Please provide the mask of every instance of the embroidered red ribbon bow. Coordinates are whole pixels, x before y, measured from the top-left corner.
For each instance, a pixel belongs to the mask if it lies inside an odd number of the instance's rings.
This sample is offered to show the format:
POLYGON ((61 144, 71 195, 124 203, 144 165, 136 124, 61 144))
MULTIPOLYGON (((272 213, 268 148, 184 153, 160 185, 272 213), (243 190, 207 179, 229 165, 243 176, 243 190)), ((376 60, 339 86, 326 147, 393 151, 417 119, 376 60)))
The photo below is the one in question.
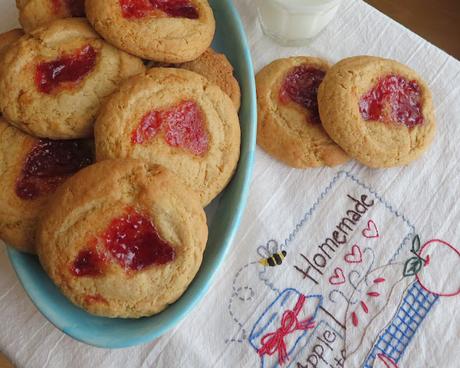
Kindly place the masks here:
POLYGON ((266 354, 270 356, 277 352, 278 352, 278 361, 281 366, 289 359, 285 342, 285 337, 297 330, 307 330, 315 327, 315 323, 312 316, 302 321, 298 321, 298 315, 302 309, 305 302, 306 297, 301 294, 293 310, 288 310, 283 313, 281 323, 281 327, 276 330, 275 332, 266 334, 261 340, 262 347, 258 351, 259 356, 261 357, 266 354))

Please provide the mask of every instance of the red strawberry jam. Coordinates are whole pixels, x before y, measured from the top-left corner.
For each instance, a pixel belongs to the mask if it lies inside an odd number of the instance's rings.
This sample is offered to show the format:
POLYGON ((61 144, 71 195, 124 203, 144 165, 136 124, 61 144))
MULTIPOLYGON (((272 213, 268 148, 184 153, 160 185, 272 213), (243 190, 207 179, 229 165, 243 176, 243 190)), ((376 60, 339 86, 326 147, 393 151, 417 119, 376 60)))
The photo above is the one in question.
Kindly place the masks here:
POLYGON ((128 18, 142 18, 148 16, 155 15, 159 12, 164 13, 170 17, 178 18, 199 19, 199 12, 190 0, 120 0, 120 4, 123 17, 128 18))
POLYGON ((178 105, 168 109, 156 111, 152 111, 145 114, 141 121, 139 126, 132 132, 132 143, 137 144, 143 144, 155 137, 158 133, 162 132, 165 140, 171 147, 181 147, 198 156, 207 152, 208 148, 208 135, 204 126, 203 116, 202 112, 196 103, 192 101, 184 101, 178 105))
POLYGON ((359 102, 359 107, 362 118, 367 121, 377 121, 386 123, 393 122, 406 125, 404 126, 411 128, 423 123, 424 119, 422 111, 422 92, 418 83, 414 80, 410 81, 402 76, 392 75, 388 75, 378 81, 377 85, 362 97, 359 102))
POLYGON ((97 252, 95 248, 80 251, 77 257, 74 261, 72 265, 71 270, 74 275, 79 277, 88 276, 99 276, 103 274, 104 262, 104 258, 97 252))
POLYGON ((286 104, 292 101, 306 108, 309 112, 310 120, 315 123, 320 123, 317 94, 319 86, 323 80, 326 73, 322 70, 306 65, 300 65, 292 69, 285 78, 281 88, 279 98, 282 103, 286 104))
POLYGON ((16 195, 20 198, 26 200, 32 200, 49 193, 54 192, 57 186, 70 176, 79 170, 91 164, 93 160, 93 155, 92 148, 87 141, 79 140, 58 141, 44 140, 40 140, 32 149, 27 156, 20 175, 16 183, 16 195))
POLYGON ((133 209, 129 208, 124 216, 113 220, 103 235, 105 246, 112 255, 125 270, 138 271, 154 264, 161 265, 171 262, 175 259, 175 251, 166 241, 161 238, 152 222, 149 218, 133 209))
POLYGON ((49 94, 59 87, 64 86, 73 86, 79 82, 94 69, 96 62, 97 52, 91 45, 87 45, 72 54, 64 55, 60 58, 49 62, 43 62, 37 65, 35 75, 35 82, 39 91, 43 93, 49 94))
POLYGON ((72 17, 81 17, 85 16, 84 0, 52 0, 53 10, 55 14, 60 14, 63 10, 64 7, 69 12, 72 17))

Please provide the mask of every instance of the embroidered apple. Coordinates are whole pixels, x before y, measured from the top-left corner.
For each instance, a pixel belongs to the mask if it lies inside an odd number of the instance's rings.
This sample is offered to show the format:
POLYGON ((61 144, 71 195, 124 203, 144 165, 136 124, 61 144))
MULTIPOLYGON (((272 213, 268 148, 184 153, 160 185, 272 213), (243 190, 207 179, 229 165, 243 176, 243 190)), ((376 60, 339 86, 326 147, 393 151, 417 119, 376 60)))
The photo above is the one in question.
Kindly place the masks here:
POLYGON ((420 239, 417 234, 413 240, 411 252, 415 255, 406 261, 404 269, 404 276, 416 276, 417 280, 424 289, 432 294, 444 297, 452 297, 460 294, 460 274, 458 270, 460 266, 460 251, 450 244, 442 240, 434 239, 427 242, 420 248, 420 239))
POLYGON ((460 294, 460 272, 457 271, 460 269, 460 251, 450 244, 442 240, 434 239, 425 243, 421 248, 418 255, 422 261, 422 266, 416 274, 416 278, 423 288, 433 294, 444 297, 452 297, 460 294))

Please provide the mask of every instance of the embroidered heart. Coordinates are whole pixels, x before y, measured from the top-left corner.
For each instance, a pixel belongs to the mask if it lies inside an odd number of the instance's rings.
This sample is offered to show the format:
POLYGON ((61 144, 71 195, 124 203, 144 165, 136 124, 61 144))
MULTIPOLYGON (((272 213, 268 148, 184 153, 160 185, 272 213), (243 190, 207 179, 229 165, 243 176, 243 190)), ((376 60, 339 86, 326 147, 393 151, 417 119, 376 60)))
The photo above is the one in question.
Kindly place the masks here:
POLYGON ((377 226, 373 220, 369 220, 366 228, 362 231, 362 235, 367 238, 371 239, 372 238, 379 238, 379 232, 377 226))
POLYGON ((334 274, 329 278, 329 282, 333 285, 341 285, 345 283, 345 278, 343 270, 341 268, 337 268, 334 270, 334 274))
POLYGON ((352 248, 350 253, 347 253, 344 258, 344 260, 348 263, 361 263, 362 261, 362 252, 360 247, 356 244, 352 246, 352 248))

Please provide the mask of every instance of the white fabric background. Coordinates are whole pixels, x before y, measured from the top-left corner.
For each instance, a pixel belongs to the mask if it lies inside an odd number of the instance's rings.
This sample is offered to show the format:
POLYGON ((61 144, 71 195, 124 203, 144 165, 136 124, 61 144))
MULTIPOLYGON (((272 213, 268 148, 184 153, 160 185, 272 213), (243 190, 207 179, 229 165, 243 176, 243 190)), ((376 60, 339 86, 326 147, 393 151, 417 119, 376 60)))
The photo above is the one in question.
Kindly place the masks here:
MULTIPOLYGON (((20 367, 259 367, 257 355, 247 342, 240 326, 233 321, 228 309, 232 293, 232 284, 238 270, 244 265, 257 260, 256 248, 273 238, 283 241, 307 209, 311 207, 339 170, 344 170, 373 188, 393 206, 407 217, 424 239, 437 238, 460 244, 460 207, 457 201, 460 194, 460 148, 458 142, 460 135, 460 103, 460 63, 456 60, 359 0, 345 0, 338 17, 324 32, 306 48, 282 48, 264 37, 256 20, 254 0, 235 0, 247 31, 256 71, 275 58, 291 55, 311 55, 323 57, 333 62, 350 55, 369 54, 393 58, 411 66, 423 76, 432 89, 437 110, 438 132, 433 146, 423 158, 408 167, 383 170, 371 170, 352 162, 338 169, 292 170, 273 160, 258 149, 249 203, 230 255, 215 280, 212 289, 181 325, 158 340, 143 346, 113 351, 94 348, 73 340, 52 326, 34 307, 19 284, 6 256, 5 249, 0 249, 0 348, 20 367)), ((458 341, 460 334, 460 316, 457 297, 455 301, 443 301, 432 311, 421 332, 417 333, 400 363, 400 367, 458 367, 460 360, 458 341)), ((8 4, 2 15, 2 29, 6 30, 14 25, 15 13, 8 4)), ((252 326, 259 307, 245 310, 244 321, 239 321, 248 331, 252 326)), ((257 272, 248 266, 238 275, 244 283, 251 283, 257 272)), ((258 294, 260 305, 265 305, 273 300, 269 292, 258 294)), ((337 221, 338 216, 331 216, 331 226, 337 221)))

